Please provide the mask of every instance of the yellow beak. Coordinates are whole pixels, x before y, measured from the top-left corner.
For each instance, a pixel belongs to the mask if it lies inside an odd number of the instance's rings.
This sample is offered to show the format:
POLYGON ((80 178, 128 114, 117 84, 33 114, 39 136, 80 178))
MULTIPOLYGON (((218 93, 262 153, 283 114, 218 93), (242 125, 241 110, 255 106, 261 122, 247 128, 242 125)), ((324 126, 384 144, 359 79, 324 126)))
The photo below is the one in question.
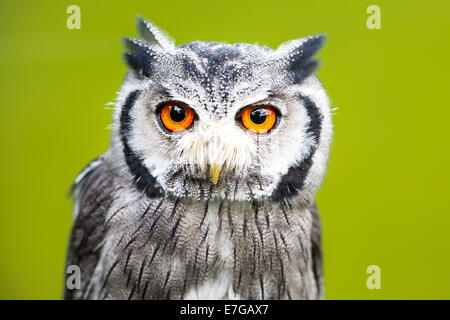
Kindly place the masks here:
POLYGON ((210 167, 210 170, 209 170, 211 178, 212 178, 212 182, 215 184, 217 184, 219 177, 220 174, 222 170, 222 165, 217 164, 219 163, 214 162, 210 167))

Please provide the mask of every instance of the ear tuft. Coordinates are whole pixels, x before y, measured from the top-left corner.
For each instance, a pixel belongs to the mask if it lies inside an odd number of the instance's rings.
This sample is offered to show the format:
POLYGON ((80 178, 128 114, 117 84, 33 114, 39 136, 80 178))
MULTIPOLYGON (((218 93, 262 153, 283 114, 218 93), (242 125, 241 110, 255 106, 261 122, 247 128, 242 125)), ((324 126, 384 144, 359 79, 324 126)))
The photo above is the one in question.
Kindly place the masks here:
POLYGON ((166 32, 160 29, 155 25, 146 19, 138 15, 136 18, 136 28, 139 36, 146 41, 150 45, 159 45, 164 49, 168 51, 173 51, 175 47, 174 42, 167 34, 166 32))
POLYGON ((156 53, 150 48, 148 43, 142 40, 135 38, 122 37, 123 46, 126 48, 128 52, 124 53, 124 58, 128 66, 134 71, 147 77, 149 77, 151 73, 152 62, 156 56, 156 53))
POLYGON ((141 75, 149 78, 152 73, 152 65, 156 57, 166 52, 171 52, 176 49, 170 37, 152 23, 141 16, 136 16, 136 26, 137 32, 141 38, 130 38, 126 37, 122 39, 123 44, 127 51, 124 55, 125 62, 132 70, 141 75))
POLYGON ((325 34, 319 34, 295 40, 289 41, 280 45, 276 50, 277 54, 280 54, 287 62, 287 69, 294 83, 299 83, 316 71, 319 64, 318 60, 314 58, 314 55, 322 48, 325 43, 327 38, 325 34))

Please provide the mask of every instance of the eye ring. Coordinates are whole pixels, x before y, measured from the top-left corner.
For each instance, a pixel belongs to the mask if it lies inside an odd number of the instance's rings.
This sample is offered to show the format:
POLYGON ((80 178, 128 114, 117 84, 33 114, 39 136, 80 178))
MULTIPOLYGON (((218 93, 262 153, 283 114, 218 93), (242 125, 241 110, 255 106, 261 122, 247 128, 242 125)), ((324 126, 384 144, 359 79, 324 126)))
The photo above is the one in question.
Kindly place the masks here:
POLYGON ((157 110, 159 121, 162 127, 170 132, 176 132, 183 131, 191 127, 195 117, 194 111, 186 104, 182 102, 176 101, 170 101, 162 104, 157 110))
POLYGON ((244 128, 256 134, 264 134, 269 132, 275 126, 278 121, 278 113, 275 108, 267 105, 257 105, 245 108, 238 116, 238 120, 243 124, 244 128))

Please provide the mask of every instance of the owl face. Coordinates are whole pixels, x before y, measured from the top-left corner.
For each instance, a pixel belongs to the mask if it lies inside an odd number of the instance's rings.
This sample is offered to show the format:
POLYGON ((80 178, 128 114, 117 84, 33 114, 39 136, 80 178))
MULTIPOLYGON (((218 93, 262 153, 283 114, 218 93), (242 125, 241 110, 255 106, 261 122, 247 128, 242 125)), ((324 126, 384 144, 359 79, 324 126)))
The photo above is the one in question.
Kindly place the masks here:
POLYGON ((246 44, 225 44, 214 42, 192 42, 175 47, 164 34, 148 21, 138 18, 137 27, 142 39, 125 39, 125 60, 130 68, 117 99, 113 137, 114 151, 123 175, 134 181, 139 188, 151 196, 163 193, 169 196, 200 200, 218 197, 234 200, 252 201, 271 198, 280 199, 303 191, 306 199, 315 192, 323 177, 328 151, 329 138, 331 131, 328 102, 321 84, 313 74, 317 63, 312 57, 322 47, 323 35, 314 36, 285 43, 275 50, 262 46, 246 44))

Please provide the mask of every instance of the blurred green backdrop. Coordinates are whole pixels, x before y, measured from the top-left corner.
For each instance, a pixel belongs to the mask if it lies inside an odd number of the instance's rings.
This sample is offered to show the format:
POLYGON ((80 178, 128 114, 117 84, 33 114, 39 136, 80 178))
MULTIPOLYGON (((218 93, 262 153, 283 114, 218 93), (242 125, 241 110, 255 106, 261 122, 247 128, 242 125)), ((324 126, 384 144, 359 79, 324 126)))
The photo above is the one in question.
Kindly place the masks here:
POLYGON ((108 147, 111 110, 104 105, 113 100, 126 70, 121 61, 120 35, 134 35, 134 16, 138 13, 147 17, 167 31, 180 43, 196 40, 260 43, 275 47, 286 40, 326 31, 330 41, 320 54, 324 65, 318 74, 328 91, 334 107, 338 107, 334 120, 335 134, 328 174, 318 197, 323 223, 327 299, 450 298, 449 177, 449 105, 448 100, 450 3, 446 1, 401 1, 363 0, 253 1, 231 0, 222 2, 204 1, 92 1, 82 0, 60 1, 2 1, 0 5, 0 55, 1 79, 0 138, 2 154, 0 161, 0 298, 19 299, 59 299, 62 295, 65 254, 71 222, 71 202, 65 196, 71 182, 82 167, 108 147), (381 30, 370 30, 366 27, 367 7, 375 3, 381 7, 381 30), (68 30, 66 9, 71 3, 81 7, 81 30, 68 30), (381 290, 368 290, 366 268, 373 264, 381 267, 381 290))

